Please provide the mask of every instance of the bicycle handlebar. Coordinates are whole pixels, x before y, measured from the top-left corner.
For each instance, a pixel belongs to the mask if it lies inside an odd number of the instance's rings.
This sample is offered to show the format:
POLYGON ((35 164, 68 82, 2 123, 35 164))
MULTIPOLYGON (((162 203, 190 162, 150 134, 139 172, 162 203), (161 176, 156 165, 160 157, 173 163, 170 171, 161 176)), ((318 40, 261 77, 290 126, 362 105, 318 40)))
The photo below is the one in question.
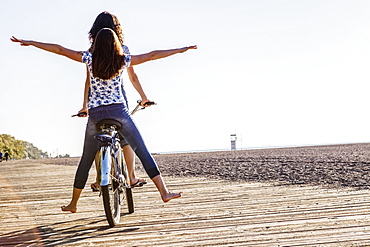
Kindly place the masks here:
POLYGON ((136 107, 134 109, 130 114, 131 115, 135 114, 138 110, 142 110, 146 108, 147 106, 156 105, 156 103, 152 101, 145 102, 143 106, 141 103, 143 102, 140 100, 138 100, 137 103, 138 103, 136 107))
MULTIPOLYGON (((134 110, 130 113, 131 115, 135 114, 138 110, 142 110, 149 106, 154 105, 156 105, 156 103, 152 101, 148 101, 144 103, 144 105, 140 104, 143 102, 140 100, 138 100, 137 103, 138 103, 134 110)), ((87 116, 87 113, 85 112, 80 112, 80 113, 72 115, 71 117, 83 117, 87 116)))

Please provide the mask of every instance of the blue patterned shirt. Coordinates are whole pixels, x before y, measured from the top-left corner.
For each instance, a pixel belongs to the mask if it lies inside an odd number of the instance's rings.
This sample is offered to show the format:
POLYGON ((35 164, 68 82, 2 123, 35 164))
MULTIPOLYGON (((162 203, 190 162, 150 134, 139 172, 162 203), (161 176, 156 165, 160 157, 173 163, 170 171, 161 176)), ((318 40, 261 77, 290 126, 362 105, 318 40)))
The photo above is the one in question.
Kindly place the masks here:
MULTIPOLYGON (((115 78, 105 80, 98 78, 93 77, 92 68, 92 53, 85 51, 82 55, 82 62, 86 64, 89 70, 90 74, 90 85, 88 103, 88 109, 94 108, 103 105, 108 105, 118 103, 126 103, 126 99, 125 94, 123 90, 123 84, 121 78, 123 68, 115 78)), ((131 57, 128 53, 128 48, 124 45, 124 51, 126 58, 124 68, 129 67, 131 61, 131 57)))

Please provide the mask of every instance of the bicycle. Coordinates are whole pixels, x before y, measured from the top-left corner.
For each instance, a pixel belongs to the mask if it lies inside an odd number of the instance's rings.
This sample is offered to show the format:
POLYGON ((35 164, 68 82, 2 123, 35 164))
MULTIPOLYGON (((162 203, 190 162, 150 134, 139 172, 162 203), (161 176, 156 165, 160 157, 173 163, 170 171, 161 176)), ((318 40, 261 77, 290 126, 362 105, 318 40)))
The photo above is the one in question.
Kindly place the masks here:
MULTIPOLYGON (((100 148, 98 152, 98 158, 96 163, 97 169, 97 183, 99 183, 106 217, 111 228, 120 223, 121 207, 125 200, 129 214, 134 213, 134 205, 132 193, 132 188, 130 184, 126 162, 125 164, 123 154, 120 144, 120 141, 118 131, 122 127, 120 123, 113 119, 104 119, 99 121, 96 126, 98 130, 101 130, 102 134, 95 136, 96 139, 100 141, 100 148)), ((139 110, 145 109, 145 107, 141 106, 141 101, 137 101, 138 104, 130 114, 131 116, 139 110)), ((86 116, 87 114, 80 113, 72 116, 86 116)), ((146 102, 145 105, 154 105, 154 102, 146 102)))

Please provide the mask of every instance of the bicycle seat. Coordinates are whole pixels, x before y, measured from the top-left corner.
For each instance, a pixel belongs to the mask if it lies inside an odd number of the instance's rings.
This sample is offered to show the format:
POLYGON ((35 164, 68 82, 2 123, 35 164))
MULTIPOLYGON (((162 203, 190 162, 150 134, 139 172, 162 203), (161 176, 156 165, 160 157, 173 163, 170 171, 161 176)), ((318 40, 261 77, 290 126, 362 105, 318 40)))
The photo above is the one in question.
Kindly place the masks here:
POLYGON ((115 125, 115 129, 118 130, 120 130, 122 127, 121 123, 119 121, 112 119, 104 119, 100 121, 96 124, 96 128, 99 130, 101 130, 101 126, 105 125, 105 127, 109 127, 110 126, 115 125))

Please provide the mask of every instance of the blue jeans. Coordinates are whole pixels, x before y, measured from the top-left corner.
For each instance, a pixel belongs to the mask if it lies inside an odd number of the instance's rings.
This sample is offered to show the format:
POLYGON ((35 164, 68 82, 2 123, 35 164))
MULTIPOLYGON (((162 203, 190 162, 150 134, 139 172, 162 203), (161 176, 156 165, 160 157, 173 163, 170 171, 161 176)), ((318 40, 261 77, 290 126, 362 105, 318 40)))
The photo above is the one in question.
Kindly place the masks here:
POLYGON ((100 142, 94 138, 94 136, 100 134, 95 125, 102 119, 114 119, 118 121, 123 125, 119 132, 125 139, 137 155, 143 165, 146 172, 150 178, 152 178, 160 174, 158 167, 153 158, 147 149, 143 140, 136 126, 128 112, 127 107, 123 104, 112 104, 97 107, 89 110, 89 117, 86 129, 83 152, 75 177, 74 186, 75 188, 82 189, 85 187, 89 172, 95 157, 95 155, 99 149, 100 142))

